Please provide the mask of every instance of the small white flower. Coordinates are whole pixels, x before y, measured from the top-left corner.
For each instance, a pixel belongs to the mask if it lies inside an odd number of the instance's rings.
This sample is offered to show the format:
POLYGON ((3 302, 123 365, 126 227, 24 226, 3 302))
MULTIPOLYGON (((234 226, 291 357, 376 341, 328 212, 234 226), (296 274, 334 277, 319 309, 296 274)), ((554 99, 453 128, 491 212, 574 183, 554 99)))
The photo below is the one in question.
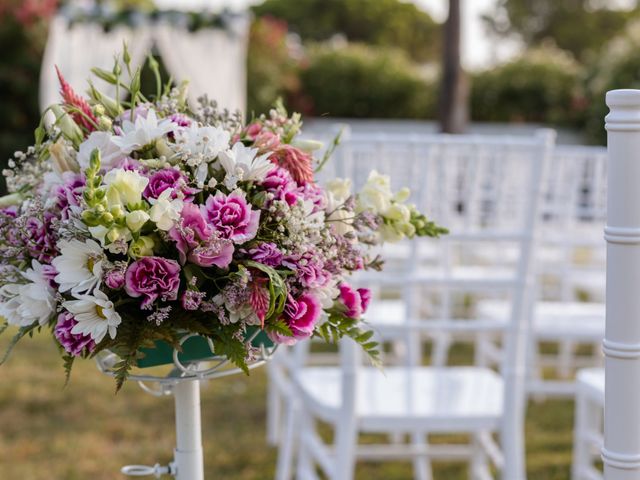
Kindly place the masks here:
POLYGON ((148 199, 153 205, 149 212, 150 218, 156 225, 158 229, 166 231, 170 230, 179 219, 183 206, 183 200, 179 198, 171 199, 173 189, 167 189, 161 193, 158 199, 148 199))
POLYGON ((135 120, 135 123, 125 119, 122 126, 122 135, 113 137, 112 142, 118 146, 122 152, 127 154, 132 152, 154 142, 160 137, 177 129, 177 125, 168 119, 164 119, 159 122, 154 110, 149 110, 146 116, 138 115, 135 120))
POLYGON ((32 260, 32 267, 21 275, 30 282, 25 284, 8 284, 0 288, 0 316, 4 317, 8 323, 22 327, 29 326, 37 321, 39 325, 44 326, 55 312, 56 305, 55 298, 55 292, 45 275, 43 266, 38 261, 32 260))
POLYGON ((100 151, 101 163, 101 168, 108 170, 113 168, 122 160, 127 156, 114 141, 115 137, 110 133, 101 131, 94 131, 89 136, 79 147, 77 157, 77 161, 83 170, 88 168, 91 154, 95 148, 100 151))
POLYGON ((237 176, 246 181, 260 181, 264 180, 267 174, 274 168, 274 164, 269 160, 271 153, 256 156, 259 149, 250 148, 238 141, 231 149, 221 152, 219 156, 220 163, 228 174, 237 176), (237 174, 241 171, 241 176, 237 174))
POLYGON ((191 163, 207 163, 213 161, 218 157, 219 153, 228 148, 230 140, 230 133, 223 129, 218 127, 201 127, 193 122, 190 127, 182 129, 176 133, 176 149, 181 158, 190 158, 191 163))
POLYGON ((96 242, 92 240, 86 240, 85 243, 75 239, 70 241, 64 240, 59 241, 57 245, 61 255, 53 259, 52 264, 58 273, 55 278, 61 292, 65 292, 71 290, 72 293, 83 293, 91 290, 99 284, 103 274, 102 265, 104 258, 104 253, 102 247, 96 242))
POLYGON ((73 334, 90 335, 93 340, 98 343, 108 334, 112 339, 115 338, 118 325, 121 323, 121 317, 115 310, 114 305, 102 291, 96 289, 92 295, 73 295, 77 299, 64 302, 63 307, 73 314, 75 319, 78 323, 74 326, 71 332, 73 334))
POLYGON ((351 194, 352 181, 349 179, 336 178, 327 182, 326 187, 327 194, 331 194, 336 203, 339 204, 343 203, 351 194))

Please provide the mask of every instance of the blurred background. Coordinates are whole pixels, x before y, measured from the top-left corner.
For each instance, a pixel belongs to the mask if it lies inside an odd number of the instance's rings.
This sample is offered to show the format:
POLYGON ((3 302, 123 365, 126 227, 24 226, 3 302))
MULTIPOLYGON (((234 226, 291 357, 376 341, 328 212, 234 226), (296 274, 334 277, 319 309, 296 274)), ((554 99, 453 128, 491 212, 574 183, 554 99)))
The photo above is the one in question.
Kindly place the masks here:
MULTIPOLYGON (((190 77, 193 99, 206 91, 228 109, 240 108, 247 117, 264 112, 280 97, 288 109, 305 114, 305 133, 323 138, 345 123, 355 132, 392 133, 472 132, 529 135, 542 126, 557 128, 559 145, 604 145, 604 93, 613 88, 640 88, 640 2, 631 0, 81 0, 0 0, 0 164, 33 142, 33 132, 46 106, 57 100, 56 64, 78 92, 85 91, 90 66, 108 68, 125 37, 137 63, 150 51, 175 83, 190 77)), ((69 387, 63 390, 64 374, 52 343, 42 338, 20 345, 6 367, 0 368, 0 478, 43 479, 114 479, 121 464, 143 461, 167 461, 173 445, 172 401, 152 398, 130 384, 114 399, 111 379, 96 374, 92 362, 79 364, 69 387)), ((266 445, 264 431, 266 376, 259 370, 249 378, 231 378, 215 382, 203 394, 207 475, 221 479, 261 479, 273 476, 276 451, 266 445)), ((562 399, 531 404, 527 416, 527 466, 531 480, 569 479, 572 445, 573 401, 562 399)), ((357 478, 396 480, 412 478, 409 464, 392 464, 359 466, 357 478)), ((466 479, 466 469, 445 463, 434 465, 435 479, 466 479)), ((455 351, 452 362, 471 356, 467 350, 455 351)), ((2 337, 0 346, 3 350, 9 339, 2 337)))
MULTIPOLYGON (((371 119, 413 121, 400 128, 421 131, 439 129, 438 120, 447 120, 443 107, 456 112, 453 124, 449 122, 444 130, 471 131, 489 123, 494 130, 544 124, 563 129, 559 142, 603 144, 604 91, 622 85, 634 88, 640 80, 640 10, 635 0, 480 0, 451 2, 453 15, 449 15, 449 0, 173 0, 62 1, 58 0, 0 0, 0 8, 0 122, 0 158, 8 158, 13 151, 29 144, 40 114, 37 92, 49 29, 57 14, 77 23, 98 22, 106 32, 122 26, 139 25, 156 12, 177 9, 191 13, 186 26, 193 32, 206 27, 212 12, 250 13, 247 56, 234 61, 246 63, 246 113, 266 111, 278 96, 292 109, 314 118, 371 119), (455 70, 458 61, 462 67, 458 75, 455 70), (449 16, 451 28, 445 29, 449 16), (455 47, 459 36, 459 52, 455 47)), ((69 55, 95 57, 99 54, 86 44, 84 53, 74 49, 69 55)))

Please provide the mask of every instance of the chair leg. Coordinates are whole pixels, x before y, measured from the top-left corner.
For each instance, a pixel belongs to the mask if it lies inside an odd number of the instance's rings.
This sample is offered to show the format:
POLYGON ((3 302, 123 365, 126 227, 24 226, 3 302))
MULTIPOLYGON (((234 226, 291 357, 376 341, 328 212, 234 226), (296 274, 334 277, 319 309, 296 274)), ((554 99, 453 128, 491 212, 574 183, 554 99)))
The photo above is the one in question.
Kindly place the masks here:
POLYGON ((488 462, 486 453, 478 436, 478 434, 474 434, 472 440, 472 453, 470 465, 470 478, 473 480, 485 480, 492 477, 489 470, 488 462))
POLYGON ((277 461, 275 480, 290 480, 292 475, 292 468, 294 460, 296 447, 298 419, 299 415, 297 406, 293 400, 289 400, 286 408, 284 424, 284 430, 281 435, 277 461))
POLYGON ((572 474, 572 480, 581 480, 582 476, 582 472, 589 463, 589 446, 586 440, 586 428, 588 421, 588 409, 587 400, 581 393, 579 386, 576 395, 574 434, 573 447, 572 474))
POLYGON ((306 435, 309 435, 313 430, 313 422, 308 413, 301 409, 299 412, 300 425, 297 463, 296 472, 296 480, 308 480, 314 477, 314 470, 312 458, 305 440, 306 435))
POLYGON ((562 341, 559 346, 558 363, 558 374, 562 379, 566 379, 570 377, 572 369, 574 362, 574 351, 576 346, 574 341, 562 341))
POLYGON ((432 366, 438 367, 445 366, 447 362, 449 351, 452 341, 451 335, 444 333, 439 333, 434 336, 434 341, 432 357, 432 366))
MULTIPOLYGON (((425 456, 421 457, 417 457, 413 459, 414 479, 416 480, 433 480, 432 472, 431 463, 429 458, 425 456)), ((427 446, 427 439, 424 434, 414 433, 412 436, 412 444, 418 446, 427 446)))
POLYGON ((280 433, 281 421, 282 399, 278 388, 273 381, 270 381, 268 385, 267 400, 267 423, 266 427, 267 433, 267 443, 272 446, 277 446, 281 432, 280 433))
POLYGON ((355 419, 351 418, 340 422, 335 426, 336 430, 335 446, 336 452, 335 474, 331 480, 350 480, 354 479, 356 458, 355 458, 358 434, 356 428, 355 419))

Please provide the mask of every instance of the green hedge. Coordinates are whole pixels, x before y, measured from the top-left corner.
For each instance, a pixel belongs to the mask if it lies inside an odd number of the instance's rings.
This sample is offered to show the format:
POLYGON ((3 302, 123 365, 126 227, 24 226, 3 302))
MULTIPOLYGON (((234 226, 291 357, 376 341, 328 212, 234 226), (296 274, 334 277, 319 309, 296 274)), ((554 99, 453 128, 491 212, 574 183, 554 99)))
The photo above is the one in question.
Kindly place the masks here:
POLYGON ((435 109, 435 93, 434 83, 424 78, 413 64, 399 51, 374 48, 364 45, 352 44, 335 47, 327 44, 318 44, 308 49, 308 64, 300 73, 302 91, 311 102, 311 113, 318 115, 327 115, 339 117, 369 118, 433 118, 435 109))
POLYGON ((483 72, 472 75, 471 102, 471 116, 474 121, 507 122, 537 122, 568 126, 580 124, 584 109, 584 103, 581 86, 581 67, 567 54, 556 49, 546 48, 527 52, 517 59, 483 72))
POLYGON ((321 41, 328 40, 337 33, 342 34, 350 41, 401 49, 416 61, 438 60, 440 41, 440 26, 425 12, 412 3, 399 0, 267 0, 253 7, 254 13, 258 16, 268 15, 285 20, 292 31, 298 33, 304 41, 321 41))

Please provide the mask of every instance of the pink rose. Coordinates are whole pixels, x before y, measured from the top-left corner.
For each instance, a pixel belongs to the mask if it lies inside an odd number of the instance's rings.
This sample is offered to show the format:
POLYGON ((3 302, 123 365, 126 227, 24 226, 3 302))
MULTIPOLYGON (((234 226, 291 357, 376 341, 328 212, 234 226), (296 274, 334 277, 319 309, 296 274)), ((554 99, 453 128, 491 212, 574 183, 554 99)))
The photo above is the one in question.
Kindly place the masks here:
POLYGON ((371 295, 369 289, 364 289, 354 290, 348 283, 343 283, 339 286, 340 294, 340 300, 346 308, 345 315, 350 318, 359 318, 365 311, 369 303, 371 295), (363 299, 360 292, 362 290, 366 298, 363 299))
POLYGON ((260 211, 253 211, 247 202, 243 194, 236 191, 227 196, 220 192, 215 195, 208 198, 205 205, 201 207, 203 215, 211 227, 218 233, 221 238, 228 239, 239 245, 255 237, 259 224, 260 211))
POLYGON ((287 345, 293 345, 299 340, 311 337, 322 310, 320 303, 313 295, 305 293, 296 299, 289 295, 283 314, 283 318, 293 333, 292 337, 271 333, 270 336, 274 342, 287 345))
POLYGON ((180 284, 180 266, 176 261, 166 259, 159 257, 142 257, 128 267, 125 277, 125 290, 129 296, 136 298, 143 295, 142 309, 151 308, 151 304, 159 297, 164 301, 172 301, 177 299, 177 295, 180 284))

